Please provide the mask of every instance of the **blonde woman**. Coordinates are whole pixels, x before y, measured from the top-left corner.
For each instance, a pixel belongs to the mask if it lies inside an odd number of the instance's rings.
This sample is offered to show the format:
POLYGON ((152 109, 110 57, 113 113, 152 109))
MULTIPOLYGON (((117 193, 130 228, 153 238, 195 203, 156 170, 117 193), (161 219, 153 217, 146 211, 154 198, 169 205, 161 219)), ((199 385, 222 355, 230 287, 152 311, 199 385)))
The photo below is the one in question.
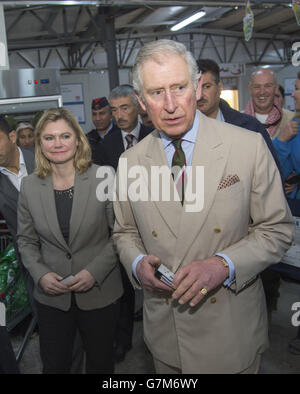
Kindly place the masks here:
POLYGON ((113 225, 113 212, 111 202, 97 200, 96 189, 99 181, 96 177, 97 166, 91 164, 91 153, 87 139, 73 115, 66 108, 56 108, 47 110, 39 121, 35 130, 36 171, 22 182, 19 200, 18 221, 18 243, 24 264, 32 276, 35 283, 34 295, 37 305, 41 355, 44 373, 70 373, 73 343, 76 330, 79 329, 86 355, 86 373, 113 373, 113 337, 119 306, 119 299, 123 292, 121 279, 116 256, 110 236, 110 230, 113 225))

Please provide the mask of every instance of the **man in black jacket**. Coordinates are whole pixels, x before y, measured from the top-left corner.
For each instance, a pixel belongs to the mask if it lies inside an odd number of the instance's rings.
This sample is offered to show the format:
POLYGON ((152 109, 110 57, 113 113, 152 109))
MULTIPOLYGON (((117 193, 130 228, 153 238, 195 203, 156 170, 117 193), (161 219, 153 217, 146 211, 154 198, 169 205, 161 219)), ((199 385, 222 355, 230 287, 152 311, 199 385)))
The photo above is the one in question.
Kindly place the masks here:
MULTIPOLYGON (((217 63, 210 59, 199 59, 197 62, 199 70, 203 73, 201 77, 202 83, 202 92, 200 100, 197 103, 197 108, 207 116, 215 119, 241 127, 261 134, 265 141, 274 159, 281 174, 282 174, 278 157, 269 134, 263 125, 254 117, 240 112, 231 108, 227 102, 220 98, 222 87, 222 82, 220 78, 220 71, 217 63)), ((271 321, 271 315, 273 310, 276 310, 277 302, 279 295, 280 275, 270 267, 261 273, 261 276, 263 283, 266 296, 269 322, 271 321)))
POLYGON ((108 135, 118 129, 112 121, 112 116, 110 107, 108 101, 106 97, 102 97, 98 98, 93 98, 91 105, 92 116, 92 120, 95 126, 95 129, 93 129, 86 135, 89 141, 92 150, 92 154, 94 155, 95 149, 108 135))
MULTIPOLYGON (((133 146, 150 133, 152 129, 147 127, 140 123, 138 118, 139 110, 138 101, 131 85, 120 85, 112 90, 109 97, 109 102, 114 120, 119 129, 106 137, 102 144, 98 144, 95 149, 93 161, 97 164, 112 166, 116 171, 120 155, 127 149, 133 146)), ((124 289, 124 293, 121 299, 121 309, 116 332, 115 343, 115 361, 120 362, 125 358, 126 352, 132 347, 132 339, 134 315, 135 297, 135 293, 133 288, 122 265, 120 264, 121 271, 124 289)))
POLYGON ((140 123, 138 118, 139 110, 138 101, 131 86, 132 85, 120 85, 112 90, 109 97, 109 103, 114 120, 118 129, 111 133, 104 139, 103 144, 98 144, 95 149, 94 160, 95 163, 101 165, 107 165, 112 166, 116 171, 120 155, 128 148, 136 144, 154 129, 147 127, 140 123))

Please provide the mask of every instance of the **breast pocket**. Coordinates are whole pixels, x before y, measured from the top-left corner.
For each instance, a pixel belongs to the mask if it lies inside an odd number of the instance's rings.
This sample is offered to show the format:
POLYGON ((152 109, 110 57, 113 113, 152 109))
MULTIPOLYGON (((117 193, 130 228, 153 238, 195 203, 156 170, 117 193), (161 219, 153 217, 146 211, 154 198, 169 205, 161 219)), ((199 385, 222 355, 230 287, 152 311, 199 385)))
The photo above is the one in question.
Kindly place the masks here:
POLYGON ((248 223, 249 209, 249 196, 246 196, 244 187, 242 182, 239 182, 233 185, 217 191, 216 194, 214 204, 213 213, 215 217, 215 222, 219 224, 223 228, 228 230, 232 230, 236 227, 239 227, 242 222, 248 223))
POLYGON ((216 199, 220 200, 233 199, 237 199, 241 198, 240 194, 242 193, 244 189, 243 184, 241 181, 222 189, 218 190, 217 191, 216 195, 216 199))

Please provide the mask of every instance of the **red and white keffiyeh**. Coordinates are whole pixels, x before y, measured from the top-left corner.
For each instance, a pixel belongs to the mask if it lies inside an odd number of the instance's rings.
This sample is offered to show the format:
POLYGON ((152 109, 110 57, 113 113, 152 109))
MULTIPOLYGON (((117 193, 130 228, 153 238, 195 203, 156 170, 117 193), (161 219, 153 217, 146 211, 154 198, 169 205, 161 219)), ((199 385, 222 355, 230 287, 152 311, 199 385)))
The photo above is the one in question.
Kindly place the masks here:
MULTIPOLYGON (((280 122, 282 115, 282 111, 280 103, 279 98, 275 96, 274 99, 274 104, 271 111, 269 113, 265 124, 264 125, 269 133, 270 137, 273 137, 276 131, 279 122, 280 122)), ((251 97, 245 109, 244 113, 248 114, 255 117, 255 112, 253 100, 251 97)))

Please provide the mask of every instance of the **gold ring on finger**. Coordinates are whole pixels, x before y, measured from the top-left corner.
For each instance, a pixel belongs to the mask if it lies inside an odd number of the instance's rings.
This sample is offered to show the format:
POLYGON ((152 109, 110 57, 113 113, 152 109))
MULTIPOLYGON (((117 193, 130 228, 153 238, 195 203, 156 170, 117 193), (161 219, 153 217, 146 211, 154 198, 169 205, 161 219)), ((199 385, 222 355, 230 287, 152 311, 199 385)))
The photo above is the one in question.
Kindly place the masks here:
POLYGON ((204 296, 209 292, 207 290, 204 286, 200 291, 200 293, 204 296))

